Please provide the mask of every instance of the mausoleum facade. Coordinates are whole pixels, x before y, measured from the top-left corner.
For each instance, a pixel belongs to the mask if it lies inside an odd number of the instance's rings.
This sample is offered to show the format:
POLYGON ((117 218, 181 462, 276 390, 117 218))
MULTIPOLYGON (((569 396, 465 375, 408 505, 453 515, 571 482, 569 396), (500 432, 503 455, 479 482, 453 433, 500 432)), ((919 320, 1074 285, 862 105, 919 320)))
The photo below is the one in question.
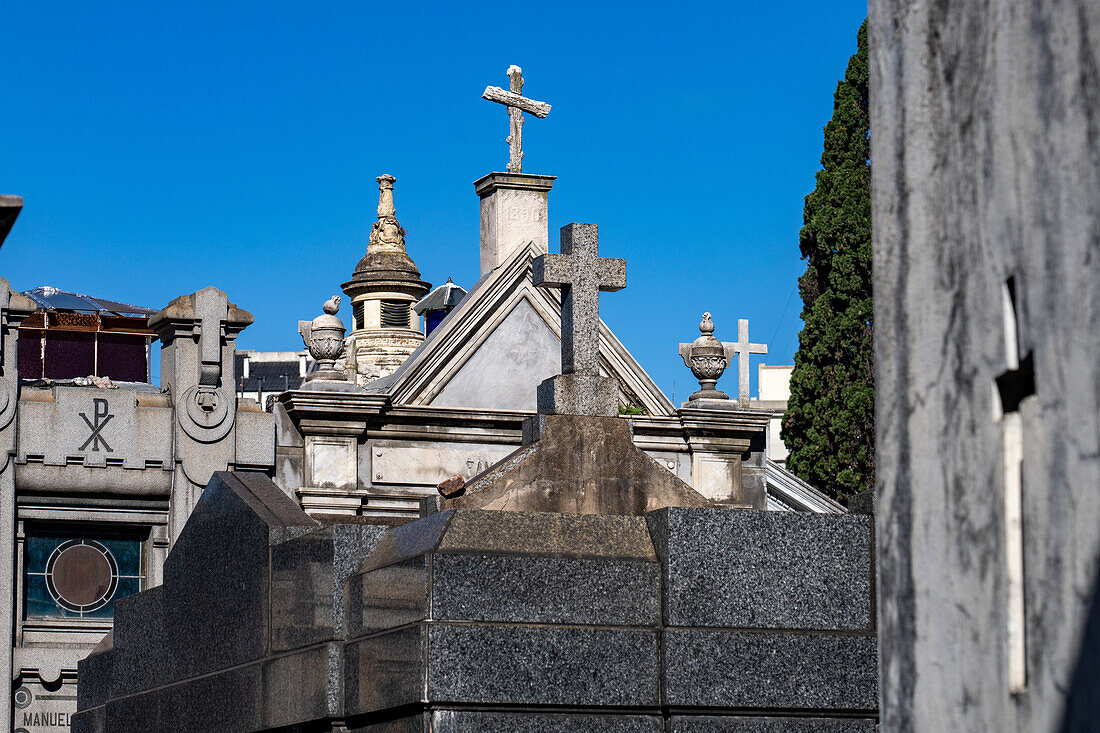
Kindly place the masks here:
MULTIPOLYGON (((177 299, 148 319, 148 330, 159 338, 161 349, 161 388, 145 382, 123 382, 93 375, 74 379, 43 379, 39 371, 22 380, 18 368, 18 325, 41 305, 11 290, 7 281, 0 279, 0 322, 3 360, 0 375, 0 519, 6 528, 0 535, 1 617, 7 631, 0 653, 0 668, 12 681, 11 692, 0 697, 0 719, 26 733, 64 729, 76 707, 76 664, 111 630, 116 603, 161 583, 166 556, 213 472, 229 470, 271 473, 274 461, 274 419, 251 400, 236 398, 234 383, 234 341, 253 316, 229 302, 225 293, 212 287, 177 299)), ((147 375, 147 365, 135 371, 147 375)))

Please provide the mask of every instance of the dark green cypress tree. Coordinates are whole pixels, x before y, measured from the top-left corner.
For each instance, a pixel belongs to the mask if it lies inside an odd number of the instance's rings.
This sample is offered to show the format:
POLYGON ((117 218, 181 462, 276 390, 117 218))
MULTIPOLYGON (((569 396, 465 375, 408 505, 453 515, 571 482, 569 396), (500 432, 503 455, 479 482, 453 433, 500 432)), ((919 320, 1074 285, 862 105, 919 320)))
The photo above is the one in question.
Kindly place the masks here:
POLYGON ((803 480, 839 500, 874 486, 874 391, 871 230, 869 101, 866 21, 858 31, 858 48, 835 92, 833 116, 824 129, 824 149, 814 191, 806 197, 799 247, 808 267, 799 281, 803 324, 791 382, 791 393, 781 435, 790 452, 786 465, 803 480))

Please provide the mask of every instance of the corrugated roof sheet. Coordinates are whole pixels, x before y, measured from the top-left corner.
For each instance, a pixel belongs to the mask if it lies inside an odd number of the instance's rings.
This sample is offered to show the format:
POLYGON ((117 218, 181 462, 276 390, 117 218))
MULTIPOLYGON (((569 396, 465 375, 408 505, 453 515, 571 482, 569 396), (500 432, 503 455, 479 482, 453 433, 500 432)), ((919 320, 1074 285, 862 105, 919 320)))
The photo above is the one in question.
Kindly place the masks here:
POLYGON ((41 286, 22 293, 47 311, 67 311, 117 315, 124 316, 146 316, 156 314, 158 310, 85 295, 61 290, 50 286, 41 286))

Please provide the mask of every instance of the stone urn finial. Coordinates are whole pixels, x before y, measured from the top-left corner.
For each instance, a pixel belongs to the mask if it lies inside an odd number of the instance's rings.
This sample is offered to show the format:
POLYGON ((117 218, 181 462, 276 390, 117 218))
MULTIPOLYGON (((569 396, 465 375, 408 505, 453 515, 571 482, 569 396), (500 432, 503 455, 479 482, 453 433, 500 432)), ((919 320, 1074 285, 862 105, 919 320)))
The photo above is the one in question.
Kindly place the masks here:
POLYGON ((345 326, 337 316, 341 300, 340 296, 333 296, 322 305, 324 313, 311 321, 299 321, 299 330, 305 345, 318 365, 317 371, 307 376, 307 380, 346 381, 346 375, 342 367, 337 367, 337 361, 343 356, 345 348, 345 326))
POLYGON ((709 312, 705 312, 699 326, 700 336, 690 344, 679 344, 679 352, 686 366, 690 368, 694 376, 699 380, 700 390, 689 397, 689 402, 701 399, 729 400, 728 395, 716 389, 716 383, 730 364, 732 355, 731 350, 732 344, 724 344, 712 335, 715 328, 709 312))

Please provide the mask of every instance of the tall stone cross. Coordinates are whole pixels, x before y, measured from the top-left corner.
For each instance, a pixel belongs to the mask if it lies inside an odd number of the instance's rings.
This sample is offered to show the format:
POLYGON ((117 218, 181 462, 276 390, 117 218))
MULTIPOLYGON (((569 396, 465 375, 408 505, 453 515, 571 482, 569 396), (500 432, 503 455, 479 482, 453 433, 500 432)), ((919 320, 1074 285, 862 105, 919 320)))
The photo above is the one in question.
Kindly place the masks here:
POLYGON ((550 104, 525 98, 521 95, 523 84, 522 71, 520 67, 511 64, 507 72, 510 79, 510 91, 492 86, 487 86, 482 95, 485 99, 506 105, 510 119, 510 133, 507 140, 510 146, 510 157, 507 169, 508 173, 521 173, 524 154, 522 150, 522 129, 524 122, 523 113, 526 112, 544 119, 552 109, 550 104))
POLYGON ((599 376, 599 291, 618 291, 626 286, 626 260, 598 257, 598 227, 593 224, 571 223, 561 229, 561 254, 543 254, 532 261, 532 279, 536 286, 562 288, 561 376, 546 380, 538 389, 539 412, 598 416, 615 416, 618 411, 618 388, 615 379, 599 376))
POLYGON ((750 380, 750 354, 767 354, 767 346, 762 344, 755 344, 749 343, 747 319, 738 319, 738 340, 733 346, 733 350, 738 356, 738 362, 739 388, 738 399, 740 407, 747 407, 749 402, 750 380))

